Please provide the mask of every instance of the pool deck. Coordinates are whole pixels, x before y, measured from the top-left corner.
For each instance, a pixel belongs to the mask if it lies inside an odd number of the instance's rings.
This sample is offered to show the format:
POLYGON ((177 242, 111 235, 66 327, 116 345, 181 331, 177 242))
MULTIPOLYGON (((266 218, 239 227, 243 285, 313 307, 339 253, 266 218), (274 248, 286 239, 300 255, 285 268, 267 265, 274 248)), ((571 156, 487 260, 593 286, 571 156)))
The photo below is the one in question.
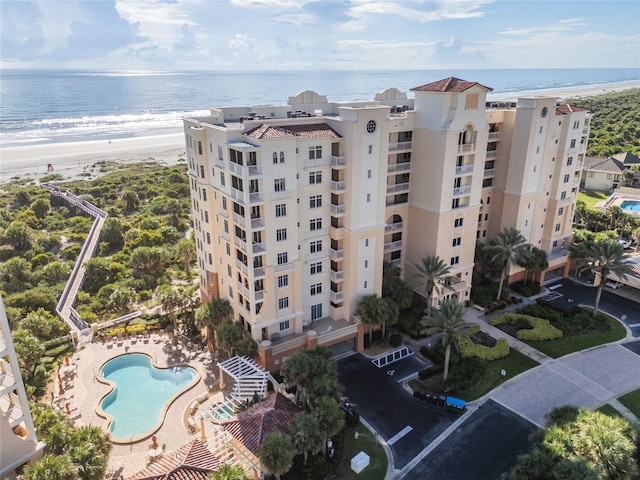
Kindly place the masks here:
MULTIPOLYGON (((177 398, 168 409, 163 424, 155 434, 159 445, 166 445, 166 451, 170 452, 199 437, 198 433, 190 433, 185 423, 186 413, 195 399, 207 393, 221 399, 218 386, 218 376, 219 370, 216 364, 211 362, 211 355, 207 352, 190 352, 181 347, 173 347, 166 335, 152 334, 147 344, 140 340, 125 340, 119 344, 94 342, 79 349, 72 357, 72 361, 75 366, 76 374, 67 384, 65 395, 69 398, 60 404, 64 411, 64 403, 69 402, 72 410, 70 415, 76 426, 89 425, 104 427, 106 421, 97 415, 94 408, 111 387, 99 382, 94 378, 104 363, 115 356, 127 353, 147 353, 158 367, 163 367, 186 363, 200 370, 202 378, 194 387, 177 398)), ((151 441, 150 437, 135 443, 127 445, 114 444, 110 457, 108 472, 122 468, 122 474, 125 479, 146 467, 149 462, 148 452, 151 441)), ((213 402, 209 401, 202 408, 213 402)))
MULTIPOLYGON (((629 193, 626 191, 621 192, 617 191, 610 195, 610 196, 607 200, 595 205, 600 206, 604 209, 608 208, 612 206, 616 206, 622 208, 621 206, 625 201, 629 201, 640 202, 640 190, 633 193, 629 193)), ((624 212, 637 217, 640 216, 640 211, 627 209, 623 209, 624 212)))

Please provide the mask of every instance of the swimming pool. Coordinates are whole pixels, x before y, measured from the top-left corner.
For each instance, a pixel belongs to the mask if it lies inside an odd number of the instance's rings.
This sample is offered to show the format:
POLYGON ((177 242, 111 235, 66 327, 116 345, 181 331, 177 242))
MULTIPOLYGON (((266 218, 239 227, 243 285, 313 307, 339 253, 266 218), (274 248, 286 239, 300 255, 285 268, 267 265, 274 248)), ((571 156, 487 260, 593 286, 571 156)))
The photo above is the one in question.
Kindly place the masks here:
POLYGON ((640 213, 640 201, 632 200, 625 200, 620 204, 620 208, 626 211, 636 213, 640 213))
POLYGON ((182 393, 195 385, 199 379, 199 373, 194 368, 184 365, 167 368, 158 368, 153 365, 149 356, 144 354, 134 353, 115 357, 104 364, 101 370, 102 376, 113 388, 101 401, 99 407, 105 415, 100 415, 110 420, 109 429, 115 443, 127 443, 150 435, 161 426, 167 409, 173 400, 182 393))

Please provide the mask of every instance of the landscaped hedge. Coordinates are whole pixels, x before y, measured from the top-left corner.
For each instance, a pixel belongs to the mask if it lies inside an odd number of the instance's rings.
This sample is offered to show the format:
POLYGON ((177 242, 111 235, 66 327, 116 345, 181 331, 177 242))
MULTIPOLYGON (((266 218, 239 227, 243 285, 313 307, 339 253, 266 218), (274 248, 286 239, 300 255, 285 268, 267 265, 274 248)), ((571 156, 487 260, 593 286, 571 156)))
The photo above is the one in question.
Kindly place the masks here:
POLYGON ((543 341, 563 337, 563 332, 555 327, 547 320, 527 315, 512 313, 507 313, 493 318, 489 321, 491 325, 496 326, 503 324, 508 324, 525 327, 517 331, 516 338, 526 341, 543 341))
MULTIPOLYGON (((144 332, 147 328, 145 324, 136 324, 130 325, 126 328, 126 335, 132 334, 136 334, 144 332)), ((117 327, 105 331, 104 334, 106 336, 110 336, 125 335, 125 327, 117 327)))
POLYGON ((492 361, 503 358, 509 355, 510 349, 506 339, 502 338, 497 340, 496 345, 492 347, 474 343, 471 339, 466 339, 464 338, 459 341, 460 352, 463 357, 474 357, 486 361, 492 361))

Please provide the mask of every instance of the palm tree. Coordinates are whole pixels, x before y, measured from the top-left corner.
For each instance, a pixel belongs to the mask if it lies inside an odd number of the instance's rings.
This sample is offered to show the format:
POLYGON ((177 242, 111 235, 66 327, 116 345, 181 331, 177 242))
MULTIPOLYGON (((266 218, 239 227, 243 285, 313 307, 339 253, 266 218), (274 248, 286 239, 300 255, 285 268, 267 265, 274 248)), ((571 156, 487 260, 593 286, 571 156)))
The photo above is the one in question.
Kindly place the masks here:
POLYGON ((304 413, 297 416, 290 424, 290 429, 293 447, 299 454, 303 454, 304 459, 302 464, 306 465, 309 453, 315 454, 322 450, 324 439, 317 417, 311 414, 304 413))
POLYGON ((196 326, 201 329, 206 328, 207 332, 208 349, 213 357, 213 347, 215 335, 215 329, 225 320, 231 316, 231 305, 227 299, 219 299, 215 298, 208 304, 203 304, 196 310, 195 319, 196 326))
POLYGON ((613 274, 620 278, 624 278, 626 275, 631 273, 631 266, 627 263, 628 257, 624 252, 624 249, 619 242, 611 240, 604 240, 591 243, 585 248, 580 250, 576 249, 572 250, 572 257, 576 263, 576 267, 579 273, 588 269, 595 271, 600 275, 600 280, 597 286, 593 314, 595 317, 597 315, 603 287, 609 275, 613 274))
POLYGON ((495 239, 491 240, 486 247, 490 255, 491 261, 495 262, 503 267, 500 278, 499 286, 497 294, 497 300, 501 298, 504 281, 510 269, 512 263, 515 263, 520 256, 523 255, 526 247, 526 240, 519 230, 512 228, 507 228, 498 234, 495 239))
POLYGON ((209 480, 250 480, 249 476, 241 465, 222 464, 216 472, 212 473, 209 477, 209 480))
POLYGON ((281 475, 289 471, 293 464, 294 454, 294 450, 292 446, 290 437, 280 432, 276 431, 266 436, 263 441, 260 447, 260 460, 262 464, 271 474, 275 475, 276 479, 280 480, 281 475))
POLYGON ((446 281, 449 279, 450 269, 439 256, 429 256, 422 259, 422 264, 414 264, 419 273, 415 274, 414 277, 417 281, 419 285, 423 287, 427 298, 427 308, 429 314, 431 310, 432 296, 434 290, 437 295, 441 295, 442 285, 448 286, 446 281))
POLYGON ((444 299, 440 304, 439 308, 424 316, 421 325, 425 327, 421 333, 442 335, 442 343, 445 347, 445 354, 443 380, 446 381, 448 377, 449 365, 451 350, 452 345, 458 350, 458 341, 462 338, 469 338, 468 329, 464 328, 467 325, 463 319, 466 309, 463 305, 455 300, 449 299, 444 299))
POLYGON ((25 467, 24 476, 24 480, 78 480, 74 468, 67 455, 61 455, 47 454, 38 461, 25 467))
POLYGON ((181 239, 176 243, 175 249, 177 254, 183 257, 184 261, 184 270, 187 275, 191 274, 190 273, 191 259, 193 257, 195 250, 195 246, 192 240, 186 239, 181 239))
POLYGON ((379 325, 383 324, 387 314, 387 305, 384 299, 376 294, 370 294, 362 297, 358 305, 357 314, 365 324, 369 325, 369 344, 371 344, 373 327, 379 325))
POLYGON ((341 431, 345 423, 345 416, 335 398, 324 396, 322 396, 315 401, 313 410, 315 415, 318 420, 319 428, 323 435, 323 452, 325 452, 327 443, 330 437, 341 431))
POLYGON ((160 294, 160 300, 164 308, 167 312, 172 323, 173 328, 175 333, 177 330, 177 312, 185 306, 185 297, 183 288, 176 290, 169 288, 160 294))

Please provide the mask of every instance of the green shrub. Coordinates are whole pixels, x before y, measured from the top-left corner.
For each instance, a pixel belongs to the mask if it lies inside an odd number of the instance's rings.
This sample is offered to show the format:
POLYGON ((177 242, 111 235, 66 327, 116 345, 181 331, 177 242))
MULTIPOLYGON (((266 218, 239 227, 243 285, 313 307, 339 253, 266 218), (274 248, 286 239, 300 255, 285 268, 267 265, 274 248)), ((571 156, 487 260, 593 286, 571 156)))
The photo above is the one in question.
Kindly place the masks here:
POLYGON ((525 341, 544 341, 562 337, 564 332, 550 324, 548 320, 523 314, 513 313, 507 313, 493 318, 489 321, 491 325, 496 326, 503 324, 510 324, 522 327, 516 334, 516 338, 525 341))
POLYGON ((524 296, 529 297, 539 294, 541 290, 541 285, 537 282, 529 282, 525 284, 524 281, 519 281, 509 285, 510 289, 524 296))
POLYGON ((60 357, 72 351, 74 346, 70 343, 66 343, 68 344, 63 344, 46 351, 45 353, 47 356, 56 357, 60 357))
POLYGON ((503 358, 509 355, 510 349, 506 339, 502 338, 497 340, 496 345, 492 347, 490 347, 483 345, 477 344, 470 339, 462 338, 459 342, 460 352, 463 357, 474 357, 486 361, 492 361, 503 358))
POLYGON ((402 343, 402 335, 397 334, 393 334, 392 336, 391 334, 389 341, 391 346, 394 347, 399 347, 402 343))
POLYGON ((483 378, 486 372, 486 364, 482 361, 474 357, 461 358, 460 360, 451 371, 447 383, 457 391, 463 391, 468 390, 476 386, 483 378))
POLYGON ((433 365, 433 366, 429 368, 425 368, 419 371, 418 375, 420 380, 424 380, 426 379, 443 373, 444 369, 444 365, 433 365))

